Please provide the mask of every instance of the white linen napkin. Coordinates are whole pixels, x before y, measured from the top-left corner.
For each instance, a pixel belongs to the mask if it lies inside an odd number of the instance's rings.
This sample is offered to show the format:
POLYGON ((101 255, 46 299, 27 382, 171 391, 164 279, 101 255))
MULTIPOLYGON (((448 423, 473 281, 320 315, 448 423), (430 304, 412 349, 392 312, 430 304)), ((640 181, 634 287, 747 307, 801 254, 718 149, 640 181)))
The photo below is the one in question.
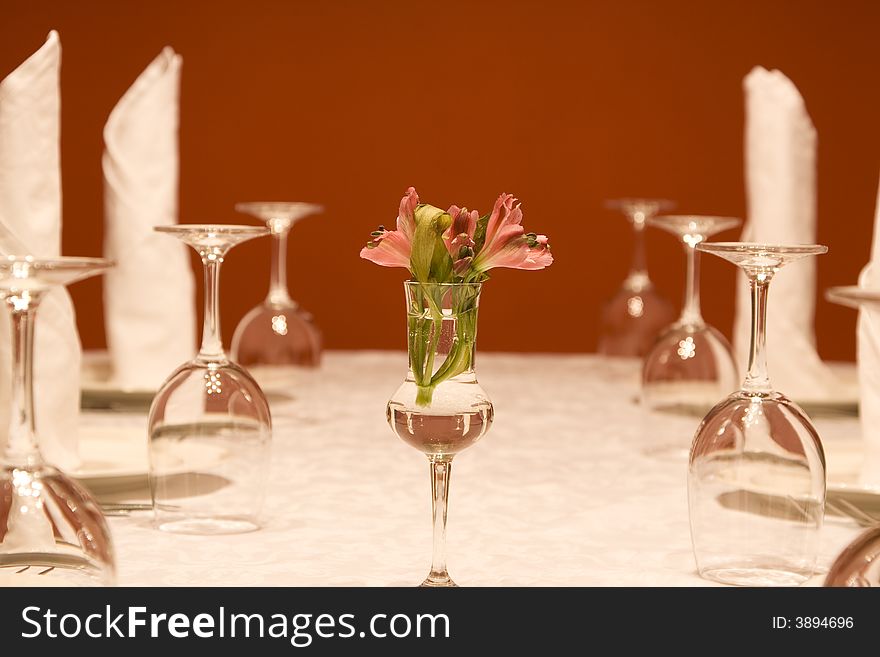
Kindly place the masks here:
MULTIPOLYGON (((745 77, 746 111, 745 155, 748 215, 741 239, 748 242, 790 244, 813 244, 816 237, 816 133, 801 96, 794 84, 780 72, 756 67, 745 77)), ((795 399, 819 399, 835 387, 833 375, 819 357, 815 345, 814 323, 816 272, 815 258, 809 257, 788 265, 776 275, 770 287, 767 335, 769 375, 775 389, 795 399)), ((744 373, 747 369, 750 332, 750 297, 745 276, 739 275, 734 337, 738 363, 744 373)))
MULTIPOLYGON (((58 34, 52 30, 43 46, 0 83, 0 252, 7 255, 28 255, 51 257, 60 255, 61 234, 60 127, 60 44, 58 34)), ((55 289, 42 300, 36 321, 34 375, 36 423, 43 453, 49 462, 63 469, 75 469, 78 465, 77 432, 80 398, 79 390, 81 349, 72 303, 66 289, 55 289)), ((9 422, 11 376, 10 323, 4 316, 0 322, 0 432, 5 435, 9 422)))
MULTIPOLYGON (((880 480, 880 309, 864 304, 859 311, 857 330, 857 359, 860 394, 860 405, 859 410, 863 438, 866 444, 868 459, 865 475, 872 481, 865 483, 875 483, 880 480)), ((880 189, 878 196, 874 227, 874 232, 870 262, 864 267, 859 278, 859 287, 871 289, 880 289, 880 189)))
POLYGON ((177 223, 179 92, 182 58, 166 47, 126 92, 111 113, 104 130, 105 149, 103 159, 105 190, 105 255, 118 263, 105 279, 105 325, 116 385, 132 389, 157 389, 173 370, 193 356, 195 344, 194 282, 186 245, 152 230, 155 225, 177 223))

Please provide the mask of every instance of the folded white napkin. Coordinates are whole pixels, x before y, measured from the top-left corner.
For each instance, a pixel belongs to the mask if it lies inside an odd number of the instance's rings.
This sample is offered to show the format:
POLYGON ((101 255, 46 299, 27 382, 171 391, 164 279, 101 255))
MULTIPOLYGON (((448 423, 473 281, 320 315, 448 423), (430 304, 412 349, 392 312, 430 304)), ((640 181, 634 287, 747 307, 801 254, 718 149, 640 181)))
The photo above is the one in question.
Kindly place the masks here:
MULTIPOLYGON (((59 153, 60 116, 60 46, 58 34, 54 31, 49 34, 45 44, 0 83, 0 252, 7 255, 30 255, 48 257, 60 255, 61 231, 61 193, 59 153)), ((36 322, 34 375, 36 424, 44 456, 53 464, 65 469, 77 468, 77 425, 80 397, 79 389, 81 350, 72 303, 66 289, 57 289, 48 294, 41 304, 36 322)), ((0 435, 5 435, 8 426, 11 377, 9 320, 0 320, 0 435)))
POLYGON ((195 344, 194 282, 186 245, 153 231, 154 225, 177 224, 179 90, 182 59, 170 48, 165 48, 140 76, 113 109, 104 130, 105 150, 103 157, 105 188, 105 255, 118 263, 105 278, 105 323, 115 382, 123 388, 156 389, 173 370, 193 356, 195 344))
MULTIPOLYGON (((745 154, 748 216, 742 235, 742 241, 787 244, 813 244, 816 236, 816 133, 801 96, 792 82, 780 72, 756 67, 745 77, 746 112, 745 154)), ((816 352, 814 326, 816 271, 815 258, 809 257, 788 265, 775 276, 770 288, 767 337, 769 374, 775 389, 793 398, 820 398, 835 386, 833 376, 816 352)), ((745 276, 741 275, 738 284, 734 339, 738 362, 743 372, 747 369, 750 329, 750 297, 745 276)))
MULTIPOLYGON (((864 304, 859 311, 857 334, 857 353, 860 394, 860 416, 863 437, 873 458, 872 474, 880 481, 880 308, 864 304)), ((871 259, 862 271, 859 280, 860 287, 880 290, 880 191, 878 191, 871 259)))

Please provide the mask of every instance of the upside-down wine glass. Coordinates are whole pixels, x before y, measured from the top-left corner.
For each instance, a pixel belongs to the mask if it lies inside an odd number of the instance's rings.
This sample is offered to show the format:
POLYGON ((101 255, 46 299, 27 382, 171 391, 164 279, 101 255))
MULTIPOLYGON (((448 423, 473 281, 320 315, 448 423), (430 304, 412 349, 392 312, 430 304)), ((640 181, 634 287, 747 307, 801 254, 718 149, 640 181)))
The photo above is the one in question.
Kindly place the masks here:
MULTIPOLYGON (((838 555, 830 569, 824 583, 825 587, 880 587, 880 524, 862 533, 838 555)), ((858 286, 842 286, 826 289, 826 300, 875 315, 880 308, 880 290, 858 286)), ((873 485, 876 481, 876 464, 880 458, 877 450, 868 448, 863 461, 863 476, 867 476, 873 485)), ((879 428, 871 424, 870 415, 863 412, 861 417, 863 436, 869 436, 879 428)), ((878 375, 873 371, 860 372, 863 385, 872 384, 870 379, 878 375)))
POLYGON ((632 266, 621 287, 602 309, 598 353, 610 356, 641 357, 648 352, 661 329, 673 321, 674 313, 672 305, 658 293, 648 275, 644 236, 647 220, 658 213, 673 208, 675 202, 659 199, 625 198, 607 201, 604 207, 621 211, 631 224, 634 236, 634 246, 632 266))
POLYGON ((825 579, 824 586, 831 587, 875 588, 880 587, 880 524, 862 533, 838 555, 831 567, 825 579))
POLYGON ((695 215, 672 215, 649 218, 648 223, 674 235, 683 243, 687 264, 684 302, 680 318, 662 333, 643 362, 641 400, 648 408, 659 410, 696 412, 703 415, 723 396, 737 388, 737 370, 731 347, 722 333, 705 322, 701 313, 699 287, 699 255, 696 251, 697 245, 713 235, 738 226, 741 222, 739 218, 695 215))
POLYGON ((771 279, 782 267, 804 257, 826 253, 827 247, 819 245, 788 246, 732 242, 699 244, 696 249, 720 256, 741 268, 748 278, 752 304, 751 335, 748 372, 740 390, 729 395, 708 413, 697 430, 690 453, 688 477, 689 510, 693 549, 700 576, 723 583, 753 586, 783 586, 804 583, 815 572, 820 530, 823 523, 826 487, 824 450, 817 432, 806 413, 784 395, 772 389, 767 370, 766 347, 767 296, 771 279))
POLYGON ((44 460, 40 452, 34 410, 40 396, 33 386, 34 324, 37 308, 51 287, 69 284, 101 273, 112 264, 105 259, 60 257, 46 259, 29 256, 0 256, 0 295, 12 319, 12 380, 10 421, 0 476, 0 580, 3 584, 32 586, 111 585, 115 577, 115 562, 109 530, 99 505, 86 490, 68 476, 44 460))
POLYGON ((180 224, 154 227, 157 231, 170 234, 188 244, 198 252, 204 266, 204 323, 201 347, 195 358, 176 369, 157 392, 150 410, 149 427, 150 480, 156 526, 163 531, 197 534, 240 533, 257 529, 264 496, 271 439, 271 417, 266 398, 254 378, 243 368, 229 360, 223 348, 220 331, 219 294, 220 267, 230 249, 241 242, 268 234, 268 229, 256 226, 180 224))
POLYGON ((866 450, 862 464, 860 483, 874 487, 880 483, 880 443, 871 439, 880 429, 877 425, 876 412, 871 412, 871 408, 877 403, 872 399, 880 393, 880 372, 873 365, 874 340, 868 339, 865 343, 862 339, 873 334, 880 318, 880 289, 871 286, 871 274, 874 266, 870 264, 863 269, 859 278, 860 284, 852 286, 836 286, 826 289, 825 296, 826 300, 858 311, 857 372, 861 396, 859 417, 866 450))
POLYGON ((446 524, 451 462, 457 454, 476 443, 488 430, 494 418, 493 405, 478 382, 474 368, 478 306, 482 283, 423 283, 408 281, 405 285, 407 306, 409 369, 405 380, 386 405, 387 420, 395 434, 405 442, 426 455, 430 466, 432 491, 433 545, 432 566, 422 587, 455 587, 446 567, 446 524))
POLYGON ((255 216, 267 223, 272 239, 271 277, 268 295, 262 303, 247 313, 238 324, 232 339, 231 354, 235 361, 251 369, 257 380, 284 373, 281 369, 291 367, 319 367, 321 358, 321 335, 310 314, 291 298, 288 291, 286 265, 288 234, 295 223, 306 217, 323 211, 322 206, 308 203, 292 202, 255 202, 236 204, 237 211, 255 216))

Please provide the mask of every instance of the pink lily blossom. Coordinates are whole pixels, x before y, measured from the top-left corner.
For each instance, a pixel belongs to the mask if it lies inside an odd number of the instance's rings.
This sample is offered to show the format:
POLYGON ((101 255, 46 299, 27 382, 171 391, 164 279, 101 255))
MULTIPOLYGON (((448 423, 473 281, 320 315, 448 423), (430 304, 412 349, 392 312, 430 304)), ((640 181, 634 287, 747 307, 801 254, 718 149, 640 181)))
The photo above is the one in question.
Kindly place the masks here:
POLYGON ((414 212, 419 202, 419 197, 414 187, 409 187, 400 204, 396 225, 398 229, 390 231, 381 226, 371 234, 373 239, 361 250, 360 256, 377 264, 390 267, 403 267, 409 269, 412 250, 412 241, 415 230, 414 212))
POLYGON ((470 268, 474 255, 474 236, 479 218, 479 214, 476 210, 468 212, 467 208, 462 208, 452 205, 447 212, 452 218, 452 224, 442 236, 453 261, 453 270, 456 275, 462 275, 470 268))
POLYGON ((535 270, 542 269, 552 264, 553 260, 547 236, 531 233, 525 234, 522 225, 522 213, 520 205, 512 195, 502 193, 498 198, 488 220, 484 244, 472 263, 475 271, 484 271, 497 267, 503 267, 527 270, 535 270))
MULTIPOLYGON (((527 270, 542 269, 552 264, 553 260, 547 236, 523 231, 521 206, 511 194, 500 194, 483 227, 479 213, 453 205, 446 211, 447 218, 442 224, 449 226, 440 236, 451 259, 451 273, 458 277, 470 279, 496 267, 503 267, 527 270), (483 232, 482 244, 478 243, 477 231, 483 232)), ((416 189, 410 186, 401 201, 395 230, 387 230, 383 225, 371 234, 372 238, 360 253, 361 257, 383 266, 408 268, 412 273, 413 241, 416 237, 417 222, 434 221, 443 211, 429 205, 421 205, 416 189)), ((426 267, 433 268, 430 243, 419 243, 427 249, 426 267)))

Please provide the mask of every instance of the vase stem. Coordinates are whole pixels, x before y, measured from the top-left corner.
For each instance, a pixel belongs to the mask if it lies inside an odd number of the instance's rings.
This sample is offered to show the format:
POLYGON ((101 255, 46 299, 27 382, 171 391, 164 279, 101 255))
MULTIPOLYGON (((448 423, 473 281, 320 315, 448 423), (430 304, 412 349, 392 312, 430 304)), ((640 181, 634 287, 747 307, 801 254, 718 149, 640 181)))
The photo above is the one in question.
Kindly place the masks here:
POLYGON ((449 483, 451 471, 451 460, 435 460, 430 463, 432 486, 433 549, 432 565, 429 575, 421 586, 430 587, 449 587, 456 586, 449 576, 446 564, 446 530, 449 483))

